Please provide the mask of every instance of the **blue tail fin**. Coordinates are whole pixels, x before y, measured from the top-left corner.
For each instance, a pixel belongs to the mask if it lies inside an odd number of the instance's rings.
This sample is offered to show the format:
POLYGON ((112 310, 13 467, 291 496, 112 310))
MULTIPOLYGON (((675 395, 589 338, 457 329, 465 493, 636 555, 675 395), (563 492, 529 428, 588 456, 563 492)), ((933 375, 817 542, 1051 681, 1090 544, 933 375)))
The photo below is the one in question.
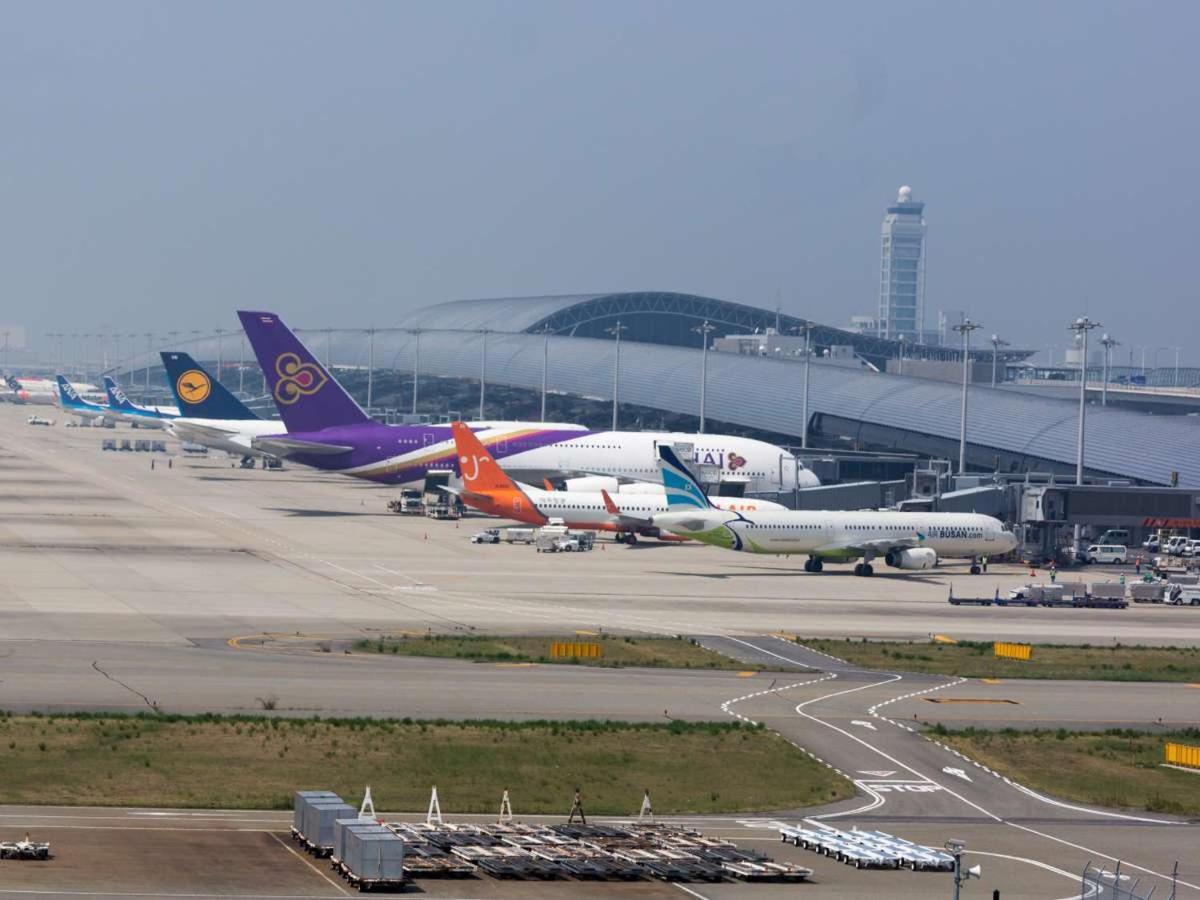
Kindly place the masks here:
POLYGON ((658 444, 659 464, 669 511, 708 509, 712 506, 701 484, 678 456, 673 447, 668 444, 658 444))
POLYGON ((110 407, 120 410, 132 410, 136 409, 123 390, 115 381, 111 376, 103 376, 103 382, 110 407))
POLYGON ((177 401, 181 416, 196 418, 230 420, 253 420, 259 418, 188 354, 181 352, 160 352, 168 382, 177 401))
POLYGON ((71 383, 61 374, 56 374, 55 378, 58 386, 60 405, 65 408, 76 407, 93 406, 93 404, 88 403, 81 398, 71 383))
POLYGON ((282 419, 289 432, 315 431, 331 427, 364 423, 372 421, 352 398, 275 314, 267 312, 239 311, 238 315, 263 370, 282 419))

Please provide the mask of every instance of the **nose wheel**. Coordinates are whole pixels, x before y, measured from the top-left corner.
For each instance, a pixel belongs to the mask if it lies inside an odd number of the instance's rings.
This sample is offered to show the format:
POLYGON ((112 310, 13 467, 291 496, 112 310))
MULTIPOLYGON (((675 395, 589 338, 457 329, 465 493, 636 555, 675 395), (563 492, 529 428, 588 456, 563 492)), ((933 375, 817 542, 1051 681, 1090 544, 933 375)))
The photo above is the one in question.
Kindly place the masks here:
POLYGON ((820 573, 823 569, 823 564, 821 558, 810 557, 805 560, 804 568, 806 572, 815 573, 820 573))
POLYGON ((854 572, 856 575, 866 577, 872 576, 874 573, 873 567, 868 563, 858 563, 855 567, 854 572))

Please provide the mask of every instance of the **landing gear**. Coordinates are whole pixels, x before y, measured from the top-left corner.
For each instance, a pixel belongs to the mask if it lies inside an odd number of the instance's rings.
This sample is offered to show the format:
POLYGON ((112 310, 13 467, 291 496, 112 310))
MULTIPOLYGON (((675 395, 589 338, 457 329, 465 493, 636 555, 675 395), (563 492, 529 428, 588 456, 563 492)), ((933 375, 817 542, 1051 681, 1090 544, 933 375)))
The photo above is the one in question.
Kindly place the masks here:
POLYGON ((815 573, 820 573, 823 569, 823 563, 821 559, 816 557, 810 557, 805 560, 804 568, 806 572, 815 573))
POLYGON ((972 563, 969 571, 971 575, 977 575, 981 574, 981 568, 978 564, 972 563))
POLYGON ((626 543, 627 539, 627 534, 624 532, 617 532, 615 536, 615 542, 620 544, 621 543, 626 543))
POLYGON ((873 567, 868 563, 859 563, 855 565, 854 574, 859 576, 868 577, 873 575, 874 573, 873 567))

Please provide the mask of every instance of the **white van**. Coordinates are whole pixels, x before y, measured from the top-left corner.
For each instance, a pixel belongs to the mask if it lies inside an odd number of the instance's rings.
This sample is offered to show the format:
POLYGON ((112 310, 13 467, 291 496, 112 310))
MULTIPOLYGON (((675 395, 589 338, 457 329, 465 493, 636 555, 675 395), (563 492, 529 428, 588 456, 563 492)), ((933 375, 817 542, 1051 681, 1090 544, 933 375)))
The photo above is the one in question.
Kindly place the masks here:
POLYGON ((1086 554, 1087 563, 1123 564, 1127 563, 1127 548, 1121 545, 1109 544, 1099 544, 1088 547, 1086 554))

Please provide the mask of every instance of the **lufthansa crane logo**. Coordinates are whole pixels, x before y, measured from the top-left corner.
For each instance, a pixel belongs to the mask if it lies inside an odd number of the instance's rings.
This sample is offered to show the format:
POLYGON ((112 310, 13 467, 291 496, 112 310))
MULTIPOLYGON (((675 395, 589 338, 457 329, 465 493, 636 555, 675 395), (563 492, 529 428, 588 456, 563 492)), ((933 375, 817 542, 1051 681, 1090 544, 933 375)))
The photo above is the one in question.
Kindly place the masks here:
POLYGON ((297 354, 285 351, 276 358, 275 369, 279 379, 273 392, 276 402, 286 405, 295 404, 301 397, 314 394, 324 386, 328 379, 318 366, 312 363, 302 362, 297 354))
POLYGON ((211 381, 205 373, 195 369, 184 372, 177 380, 176 387, 178 395, 186 404, 199 404, 208 398, 211 392, 211 381))

